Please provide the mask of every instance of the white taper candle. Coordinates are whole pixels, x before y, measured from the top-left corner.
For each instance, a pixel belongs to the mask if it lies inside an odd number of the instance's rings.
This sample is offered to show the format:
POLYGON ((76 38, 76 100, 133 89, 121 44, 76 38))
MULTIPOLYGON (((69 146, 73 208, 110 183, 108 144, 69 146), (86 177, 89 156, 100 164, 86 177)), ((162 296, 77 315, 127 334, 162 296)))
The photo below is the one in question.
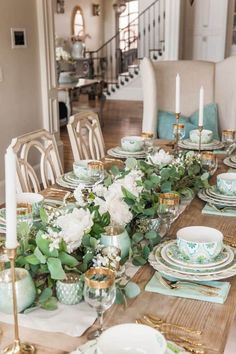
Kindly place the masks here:
POLYGON ((198 125, 202 127, 203 125, 203 117, 204 101, 204 89, 201 85, 200 91, 199 106, 199 121, 198 125))
POLYGON ((6 213, 6 243, 5 245, 7 249, 13 249, 17 247, 17 229, 16 206, 16 160, 15 155, 11 147, 8 147, 7 151, 5 155, 5 191, 6 213))
POLYGON ((177 74, 176 79, 176 102, 175 113, 180 113, 180 76, 181 75, 177 74))

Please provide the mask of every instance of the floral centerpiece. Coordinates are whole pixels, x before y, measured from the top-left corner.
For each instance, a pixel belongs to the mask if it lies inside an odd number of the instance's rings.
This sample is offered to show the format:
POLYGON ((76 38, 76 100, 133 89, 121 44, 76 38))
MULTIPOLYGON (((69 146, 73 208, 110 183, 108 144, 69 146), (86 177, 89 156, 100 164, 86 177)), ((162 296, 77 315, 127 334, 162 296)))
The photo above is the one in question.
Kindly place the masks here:
MULTIPOLYGON (((30 271, 38 291, 38 297, 34 306, 40 306, 47 309, 52 309, 56 307, 55 290, 55 281, 64 279, 67 272, 76 272, 82 275, 89 268, 94 265, 112 265, 113 260, 101 254, 102 246, 100 242, 101 235, 109 225, 119 225, 128 230, 131 237, 131 246, 129 257, 135 265, 142 265, 147 262, 149 254, 155 245, 160 242, 160 238, 156 230, 136 230, 137 220, 156 216, 160 192, 177 191, 183 197, 190 197, 196 191, 208 184, 208 174, 202 172, 200 158, 198 154, 191 152, 183 152, 176 158, 161 150, 150 155, 146 161, 138 161, 134 159, 127 159, 125 169, 121 171, 114 165, 103 183, 96 185, 90 190, 80 186, 74 192, 76 202, 49 212, 42 208, 40 214, 40 220, 34 223, 32 227, 25 223, 20 224, 18 232, 19 238, 19 245, 16 263, 17 267, 23 267, 30 271)), ((125 289, 120 289, 118 293, 120 294, 125 289)), ((136 294, 138 289, 132 289, 136 294)), ((83 283, 83 275, 80 279, 83 283)))

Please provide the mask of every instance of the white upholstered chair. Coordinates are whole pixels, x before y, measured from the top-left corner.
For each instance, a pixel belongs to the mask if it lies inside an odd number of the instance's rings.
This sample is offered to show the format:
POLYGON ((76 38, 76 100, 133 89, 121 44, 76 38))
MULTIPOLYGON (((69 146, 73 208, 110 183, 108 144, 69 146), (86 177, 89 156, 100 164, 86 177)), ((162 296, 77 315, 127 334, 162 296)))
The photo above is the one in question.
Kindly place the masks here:
POLYGON ((98 116, 96 113, 89 111, 84 111, 76 114, 70 117, 67 126, 68 132, 73 154, 74 160, 77 161, 84 159, 94 159, 99 160, 105 156, 105 147, 102 133, 100 125, 98 116))
POLYGON ((150 59, 144 58, 141 64, 141 70, 143 89, 143 131, 148 131, 153 132, 156 136, 157 130, 157 114, 158 110, 173 112, 175 111, 175 82, 176 74, 179 73, 181 78, 181 114, 185 116, 189 116, 199 108, 199 95, 200 87, 204 86, 204 104, 216 103, 218 107, 219 121, 220 129, 236 129, 236 57, 230 57, 219 63, 215 63, 203 61, 191 61, 187 60, 175 61, 151 61, 150 59))
POLYGON ((56 143, 54 135, 43 129, 37 131, 31 132, 21 136, 12 139, 11 145, 16 155, 17 165, 17 192, 37 192, 48 187, 56 182, 57 177, 62 174, 62 167, 56 143))

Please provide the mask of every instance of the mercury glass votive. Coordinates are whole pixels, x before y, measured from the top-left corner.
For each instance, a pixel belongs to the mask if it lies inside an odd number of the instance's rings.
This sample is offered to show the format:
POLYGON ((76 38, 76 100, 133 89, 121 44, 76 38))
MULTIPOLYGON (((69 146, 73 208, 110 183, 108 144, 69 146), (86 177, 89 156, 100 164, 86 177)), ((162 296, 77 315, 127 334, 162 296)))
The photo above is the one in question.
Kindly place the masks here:
POLYGON ((74 305, 78 303, 82 300, 82 286, 80 282, 80 278, 79 274, 70 272, 72 273, 66 273, 66 278, 63 280, 58 280, 56 284, 56 294, 58 301, 64 304, 69 305, 74 305))
POLYGON ((173 136, 176 140, 177 134, 179 135, 178 140, 182 140, 184 138, 185 134, 185 125, 183 124, 173 124, 173 136))

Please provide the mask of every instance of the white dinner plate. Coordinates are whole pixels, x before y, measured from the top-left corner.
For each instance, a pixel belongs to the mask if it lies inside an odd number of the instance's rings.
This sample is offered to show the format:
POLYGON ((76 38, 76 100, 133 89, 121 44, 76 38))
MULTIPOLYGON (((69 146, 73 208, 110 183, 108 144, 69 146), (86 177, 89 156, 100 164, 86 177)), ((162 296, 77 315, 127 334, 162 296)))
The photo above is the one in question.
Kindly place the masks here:
POLYGON ((234 256, 234 252, 232 251, 230 247, 225 246, 220 254, 212 260, 209 261, 205 263, 193 263, 189 260, 185 260, 181 257, 179 257, 180 251, 178 251, 177 241, 170 241, 162 248, 161 253, 162 258, 168 263, 173 265, 176 266, 184 266, 185 268, 201 270, 202 269, 216 269, 225 266, 233 261, 234 256))
MULTIPOLYGON (((217 140, 213 140, 211 143, 207 144, 201 144, 201 150, 211 150, 220 149, 224 147, 223 143, 217 140)), ((179 142, 179 147, 187 149, 198 150, 199 148, 199 144, 192 143, 190 139, 186 139, 179 142)))
POLYGON ((226 157, 223 161, 223 163, 227 166, 232 168, 236 168, 236 163, 232 162, 233 161, 229 158, 231 157, 226 157))
POLYGON ((121 158, 125 159, 131 157, 133 157, 137 159, 142 159, 146 158, 146 153, 142 153, 136 154, 135 155, 131 153, 127 154, 121 153, 116 153, 118 152, 114 149, 116 148, 112 148, 107 151, 107 154, 113 157, 121 158))
POLYGON ((236 201, 227 200, 227 201, 222 199, 211 196, 208 195, 205 191, 206 190, 200 190, 198 193, 198 197, 202 200, 208 203, 213 204, 218 206, 227 207, 236 207, 236 201))
POLYGON ((115 153, 125 155, 143 155, 145 154, 145 150, 142 150, 144 149, 134 152, 130 152, 122 149, 122 147, 118 146, 113 148, 112 148, 115 153))
POLYGON ((206 188, 205 190, 206 194, 213 197, 218 199, 222 199, 227 202, 228 200, 233 201, 235 201, 236 203, 236 196, 230 196, 222 194, 217 188, 216 185, 209 188, 206 188))

